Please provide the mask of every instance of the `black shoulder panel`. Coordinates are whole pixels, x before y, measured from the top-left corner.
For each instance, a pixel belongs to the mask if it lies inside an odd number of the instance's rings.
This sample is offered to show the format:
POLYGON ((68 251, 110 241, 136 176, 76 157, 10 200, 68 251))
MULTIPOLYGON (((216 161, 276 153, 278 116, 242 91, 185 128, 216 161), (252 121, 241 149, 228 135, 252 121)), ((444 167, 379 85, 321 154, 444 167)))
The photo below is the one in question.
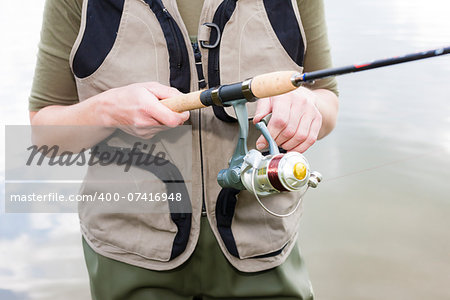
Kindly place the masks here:
POLYGON ((282 45, 293 61, 295 61, 299 66, 303 66, 304 54, 305 47, 303 41, 302 35, 299 26, 291 1, 281 0, 264 0, 265 8, 272 27, 282 45))
MULTIPOLYGON (((220 40, 219 42, 219 46, 209 50, 208 59, 208 79, 210 87, 215 87, 221 84, 220 73, 220 40)), ((217 25, 222 33, 225 26, 231 17, 233 13, 236 8, 236 0, 224 0, 219 6, 216 11, 213 18, 213 23, 217 25)), ((228 122, 236 122, 236 119, 228 115, 225 111, 223 107, 213 106, 213 110, 216 117, 223 121, 228 122)), ((218 37, 218 33, 212 29, 210 37, 210 44, 214 44, 218 37)))
POLYGON ((84 78, 94 73, 101 65, 112 48, 115 42, 121 19, 124 4, 124 0, 89 0, 88 4, 85 31, 81 42, 74 57, 73 64, 73 70, 76 76, 80 78, 84 78))
MULTIPOLYGON (((304 44, 302 34, 291 1, 283 0, 264 0, 265 9, 272 27, 278 39, 287 53, 298 66, 303 66, 305 45, 304 44)), ((213 22, 219 26, 221 33, 236 8, 236 0, 224 0, 218 8, 214 16, 213 22)), ((219 54, 219 47, 209 50, 209 61, 208 72, 209 86, 214 87, 220 85, 219 54)), ((236 122, 236 119, 227 114, 223 107, 213 106, 215 116, 221 120, 228 123, 236 122)), ((213 43, 217 37, 216 31, 211 31, 210 43, 213 43)))

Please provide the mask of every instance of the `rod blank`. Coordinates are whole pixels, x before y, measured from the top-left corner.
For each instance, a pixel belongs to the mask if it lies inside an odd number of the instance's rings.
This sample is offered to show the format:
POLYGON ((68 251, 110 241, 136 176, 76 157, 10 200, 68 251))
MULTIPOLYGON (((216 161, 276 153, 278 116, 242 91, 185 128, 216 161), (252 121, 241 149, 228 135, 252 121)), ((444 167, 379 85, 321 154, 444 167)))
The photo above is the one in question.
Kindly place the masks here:
POLYGON ((302 74, 296 77, 295 80, 297 83, 308 82, 328 77, 335 76, 363 71, 403 63, 439 56, 444 55, 450 53, 450 46, 431 50, 408 54, 401 56, 394 57, 376 60, 374 61, 362 64, 333 68, 315 71, 302 74))

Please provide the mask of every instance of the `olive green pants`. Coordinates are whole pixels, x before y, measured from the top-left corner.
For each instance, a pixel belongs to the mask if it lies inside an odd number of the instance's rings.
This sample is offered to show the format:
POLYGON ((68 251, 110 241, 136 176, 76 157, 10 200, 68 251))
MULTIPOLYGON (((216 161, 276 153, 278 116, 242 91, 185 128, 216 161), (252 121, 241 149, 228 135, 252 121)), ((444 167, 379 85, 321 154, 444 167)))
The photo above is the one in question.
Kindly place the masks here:
POLYGON ((182 265, 172 270, 166 271, 154 271, 134 266, 107 258, 94 252, 83 239, 84 253, 90 280, 92 298, 96 300, 137 300, 220 299, 313 299, 309 278, 303 261, 299 252, 298 246, 295 246, 285 263, 278 267, 264 271, 252 273, 240 272, 229 263, 221 251, 205 217, 202 216, 201 231, 198 243, 192 256, 182 265))

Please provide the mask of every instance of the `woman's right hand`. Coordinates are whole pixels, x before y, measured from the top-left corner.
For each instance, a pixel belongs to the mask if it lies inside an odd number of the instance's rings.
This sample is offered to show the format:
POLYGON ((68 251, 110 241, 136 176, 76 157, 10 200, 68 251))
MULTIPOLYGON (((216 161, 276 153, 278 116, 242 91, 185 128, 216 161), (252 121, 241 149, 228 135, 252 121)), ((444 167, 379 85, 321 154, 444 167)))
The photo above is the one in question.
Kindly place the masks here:
POLYGON ((138 137, 146 139, 150 138, 165 127, 175 127, 181 125, 189 119, 189 112, 178 113, 171 110, 159 102, 160 100, 172 97, 181 94, 177 89, 160 84, 156 82, 147 82, 143 83, 137 83, 122 87, 109 90, 101 94, 101 100, 96 105, 102 124, 108 127, 117 127, 130 134, 138 137))

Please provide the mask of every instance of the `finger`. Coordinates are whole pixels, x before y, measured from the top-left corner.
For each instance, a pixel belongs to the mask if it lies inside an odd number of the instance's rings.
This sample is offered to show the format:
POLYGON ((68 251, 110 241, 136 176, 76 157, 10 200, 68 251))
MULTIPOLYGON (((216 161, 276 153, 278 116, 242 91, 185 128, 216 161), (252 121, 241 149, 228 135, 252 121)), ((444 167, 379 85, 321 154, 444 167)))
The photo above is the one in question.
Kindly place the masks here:
MULTIPOLYGON (((176 96, 182 94, 182 93, 175 88, 160 84, 161 83, 155 82, 145 82, 147 83, 143 83, 143 86, 160 100, 176 96)), ((188 111, 180 113, 176 112, 178 114, 179 114, 182 121, 181 123, 183 123, 189 119, 190 115, 189 111, 188 111)))
POLYGON ((308 136, 304 142, 295 147, 295 151, 302 153, 303 153, 311 147, 317 140, 322 124, 322 122, 321 118, 317 118, 313 120, 308 136))
POLYGON ((155 112, 152 116, 153 117, 163 124, 170 127, 175 127, 183 124, 188 120, 190 116, 190 112, 183 112, 181 113, 175 112, 171 110, 164 105, 159 102, 155 105, 155 108, 159 108, 162 112, 164 114, 160 115, 155 112))
POLYGON ((295 135, 299 126, 302 116, 304 113, 304 109, 303 102, 293 99, 292 102, 289 114, 289 120, 287 126, 283 129, 275 140, 279 146, 280 145, 281 145, 293 138, 295 135))
POLYGON ((272 116, 269 122, 267 127, 269 132, 276 142, 280 133, 286 128, 289 123, 290 112, 292 101, 286 101, 286 98, 283 99, 284 96, 277 96, 273 97, 272 104, 272 116))
POLYGON ((295 134, 292 138, 281 145, 282 148, 288 151, 292 151, 295 147, 304 142, 307 138, 310 130, 311 124, 313 120, 311 116, 307 114, 304 114, 301 119, 299 125, 295 134))
POLYGON ((118 128, 126 133, 127 133, 136 137, 137 137, 141 138, 141 134, 139 133, 137 128, 136 127, 131 125, 126 125, 128 126, 121 126, 118 128))
POLYGON ((148 130, 139 133, 141 138, 146 139, 150 139, 155 136, 159 132, 167 130, 167 127, 165 126, 155 126, 155 127, 147 129, 148 130))
POLYGON ((153 118, 143 117, 144 118, 140 118, 136 121, 133 123, 134 128, 148 128, 161 127, 166 126, 154 119, 153 118))
POLYGON ((262 98, 264 99, 259 99, 257 102, 257 107, 254 118, 253 119, 253 123, 255 124, 261 121, 262 117, 263 118, 272 111, 271 99, 269 98, 262 98))
POLYGON ((150 92, 154 94, 160 100, 176 96, 182 93, 175 88, 169 86, 163 85, 157 82, 145 82, 141 85, 145 88, 150 92))
POLYGON ((151 93, 144 93, 141 98, 144 103, 141 109, 142 113, 153 118, 162 124, 170 127, 174 127, 183 124, 189 117, 189 113, 180 113, 174 112, 167 107, 160 103, 157 97, 151 93))
MULTIPOLYGON (((276 138, 279 134, 286 126, 288 121, 285 116, 290 114, 289 113, 291 101, 283 101, 283 98, 278 96, 269 98, 271 99, 272 112, 272 116, 267 126, 267 128, 271 136, 276 140, 276 138)), ((262 150, 268 146, 268 143, 265 138, 261 135, 256 142, 256 146, 258 150, 262 150)))
POLYGON ((182 122, 183 123, 187 121, 190 117, 190 112, 188 111, 184 111, 186 112, 178 113, 180 115, 182 122))
POLYGON ((149 139, 151 138, 157 133, 165 129, 167 129, 167 126, 166 126, 158 125, 160 126, 149 127, 129 126, 124 126, 120 128, 123 131, 131 135, 141 138, 145 139, 149 139))

